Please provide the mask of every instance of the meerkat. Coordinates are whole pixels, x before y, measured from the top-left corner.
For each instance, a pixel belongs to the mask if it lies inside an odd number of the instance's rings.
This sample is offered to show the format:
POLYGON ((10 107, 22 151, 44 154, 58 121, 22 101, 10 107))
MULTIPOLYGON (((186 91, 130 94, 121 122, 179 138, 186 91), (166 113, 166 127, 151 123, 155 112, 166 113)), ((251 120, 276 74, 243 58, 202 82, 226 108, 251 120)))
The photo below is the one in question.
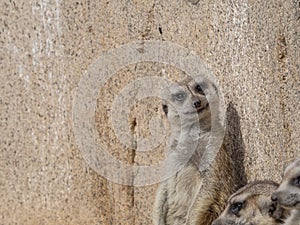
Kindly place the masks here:
POLYGON ((291 211, 291 216, 286 219, 285 224, 288 225, 300 225, 300 158, 299 158, 287 166, 284 172, 283 178, 281 183, 278 189, 272 194, 271 199, 282 207, 287 209, 291 211))
POLYGON ((271 201, 270 197, 273 192, 277 189, 279 185, 272 181, 255 181, 248 184, 240 189, 229 198, 225 209, 219 218, 212 223, 212 225, 272 225, 283 224, 283 219, 286 213, 282 208, 278 207, 271 201), (277 220, 271 215, 277 214, 277 220))
POLYGON ((207 169, 198 169, 209 160, 202 159, 209 156, 209 151, 213 148, 208 140, 214 135, 218 137, 218 133, 224 131, 219 114, 218 95, 218 91, 214 83, 203 77, 195 79, 188 78, 169 88, 165 95, 166 101, 163 105, 163 110, 168 119, 171 126, 170 143, 169 141, 168 149, 170 156, 166 163, 166 167, 164 173, 165 180, 159 186, 155 200, 153 221, 155 225, 181 225, 185 224, 202 225, 210 224, 223 210, 225 206, 227 198, 235 191, 236 183, 233 174, 233 164, 225 148, 221 143, 215 158, 207 169), (217 134, 212 134, 212 124, 216 124, 214 132, 217 134))

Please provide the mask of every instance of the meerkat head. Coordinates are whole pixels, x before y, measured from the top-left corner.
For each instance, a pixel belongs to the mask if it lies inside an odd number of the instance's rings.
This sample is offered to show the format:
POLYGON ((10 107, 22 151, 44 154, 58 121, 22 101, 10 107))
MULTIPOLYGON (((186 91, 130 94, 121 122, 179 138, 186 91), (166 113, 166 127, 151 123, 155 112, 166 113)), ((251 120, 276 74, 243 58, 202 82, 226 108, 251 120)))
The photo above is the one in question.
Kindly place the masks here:
POLYGON ((272 213, 276 213, 282 217, 283 217, 283 210, 279 208, 276 208, 276 206, 270 199, 271 194, 277 189, 278 186, 279 185, 271 181, 255 181, 247 185, 240 189, 229 198, 227 205, 225 209, 219 218, 213 222, 213 225, 271 225, 280 224, 284 222, 280 219, 276 219, 272 217, 272 213))
POLYGON ((213 102, 209 102, 207 96, 210 95, 217 95, 217 89, 215 85, 209 80, 203 77, 199 77, 196 79, 188 78, 176 84, 170 86, 167 91, 166 96, 166 100, 163 104, 163 111, 171 121, 178 121, 180 116, 181 122, 200 122, 201 129, 210 129, 211 123, 211 113, 210 106, 213 102))
POLYGON ((279 187, 272 195, 271 199, 275 202, 276 202, 280 205, 285 208, 291 209, 295 209, 300 210, 300 158, 299 158, 286 167, 283 177, 282 182, 279 187))

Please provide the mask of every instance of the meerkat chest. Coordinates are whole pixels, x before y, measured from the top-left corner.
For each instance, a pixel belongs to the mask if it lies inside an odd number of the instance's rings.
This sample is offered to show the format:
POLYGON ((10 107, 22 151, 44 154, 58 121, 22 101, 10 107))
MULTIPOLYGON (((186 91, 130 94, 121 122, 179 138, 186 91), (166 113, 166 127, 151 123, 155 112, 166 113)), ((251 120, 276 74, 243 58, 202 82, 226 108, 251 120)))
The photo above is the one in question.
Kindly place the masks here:
POLYGON ((188 165, 183 168, 170 180, 168 190, 169 190, 168 194, 169 210, 169 214, 174 216, 178 213, 178 214, 187 216, 189 209, 192 205, 196 198, 199 189, 201 184, 201 177, 200 173, 194 165, 188 165), (178 212, 180 210, 185 212, 178 212))

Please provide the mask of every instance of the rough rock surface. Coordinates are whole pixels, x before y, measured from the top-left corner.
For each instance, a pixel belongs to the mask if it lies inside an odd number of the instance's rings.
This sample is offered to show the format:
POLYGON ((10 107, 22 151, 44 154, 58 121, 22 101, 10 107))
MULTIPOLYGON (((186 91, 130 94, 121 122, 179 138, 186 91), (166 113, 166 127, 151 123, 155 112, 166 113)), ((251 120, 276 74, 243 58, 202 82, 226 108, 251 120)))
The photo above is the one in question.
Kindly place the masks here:
MULTIPOLYGON (((157 184, 137 187, 115 184, 93 170, 86 161, 75 143, 72 111, 78 84, 92 63, 100 56, 124 44, 145 40, 169 41, 194 51, 213 71, 220 85, 227 107, 228 134, 226 138, 227 145, 234 153, 238 168, 248 181, 267 178, 280 181, 283 168, 289 160, 299 156, 300 136, 299 112, 300 86, 300 0, 270 0, 212 1, 208 0, 194 1, 181 0, 171 1, 143 0, 97 1, 87 0, 2 1, 0 13, 1 27, 0 39, 1 43, 0 122, 0 224, 140 224, 151 224, 151 213, 157 184)), ((164 143, 149 151, 141 152, 122 146, 111 126, 110 111, 114 99, 124 87, 139 77, 148 76, 159 76, 176 80, 181 76, 181 70, 164 64, 152 62, 142 62, 119 69, 99 90, 94 120, 99 135, 113 157, 130 165, 147 165, 158 162, 164 158, 164 143)), ((150 135, 148 125, 150 118, 160 118, 162 114, 158 98, 149 98, 132 102, 131 112, 127 122, 133 144, 150 135)))

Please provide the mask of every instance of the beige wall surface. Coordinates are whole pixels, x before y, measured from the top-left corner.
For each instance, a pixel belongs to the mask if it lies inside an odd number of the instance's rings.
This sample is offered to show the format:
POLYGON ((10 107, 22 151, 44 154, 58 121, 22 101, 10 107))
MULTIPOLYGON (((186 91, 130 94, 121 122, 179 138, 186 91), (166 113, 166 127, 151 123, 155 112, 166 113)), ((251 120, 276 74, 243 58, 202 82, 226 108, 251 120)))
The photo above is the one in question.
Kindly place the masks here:
MULTIPOLYGON (((227 145, 234 153, 238 169, 244 171, 246 180, 263 179, 273 179, 280 182, 282 170, 288 161, 299 156, 300 136, 300 74, 300 0, 243 0, 239 1, 229 0, 216 1, 202 0, 195 4, 185 0, 168 1, 146 0, 95 1, 91 0, 41 0, 37 1, 25 0, 10 1, 2 0, 0 4, 1 36, 0 129, 0 224, 151 224, 151 212, 157 183, 144 186, 128 186, 116 184, 91 166, 78 146, 74 132, 74 102, 83 100, 75 98, 81 79, 85 79, 90 67, 99 57, 120 46, 138 41, 149 41, 170 42, 195 52, 212 70, 218 82, 226 103, 228 134, 226 138, 227 145)), ((100 87, 94 86, 96 103, 94 121, 98 136, 105 145, 112 157, 128 165, 152 165, 163 159, 164 143, 148 151, 135 151, 134 147, 124 147, 113 128, 110 113, 115 99, 120 91, 138 78, 148 76, 168 78, 173 81, 180 78, 181 72, 178 68, 158 62, 139 62, 119 69, 100 87)), ((143 138, 150 136, 149 119, 162 117, 158 98, 149 98, 131 101, 130 116, 121 120, 134 146, 143 138)), ((120 63, 112 60, 111 64, 120 63)))

